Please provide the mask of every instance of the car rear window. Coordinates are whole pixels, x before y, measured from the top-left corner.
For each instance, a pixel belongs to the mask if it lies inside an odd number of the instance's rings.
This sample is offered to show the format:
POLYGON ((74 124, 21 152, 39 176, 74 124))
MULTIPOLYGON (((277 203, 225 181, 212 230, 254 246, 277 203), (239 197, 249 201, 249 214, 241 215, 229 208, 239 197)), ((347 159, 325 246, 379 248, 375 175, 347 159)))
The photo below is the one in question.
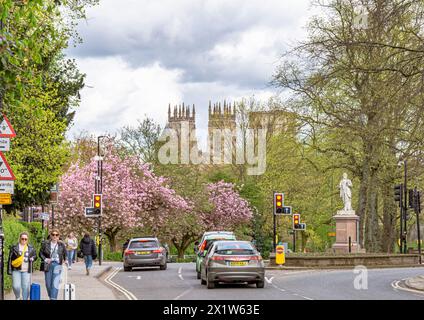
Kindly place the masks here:
POLYGON ((229 243, 219 244, 218 245, 215 251, 215 253, 216 253, 220 255, 245 255, 254 254, 255 250, 250 243, 235 243, 227 242, 229 243))
POLYGON ((158 247, 158 243, 156 241, 152 240, 135 240, 137 241, 132 241, 129 248, 132 249, 139 249, 150 248, 154 248, 158 247))

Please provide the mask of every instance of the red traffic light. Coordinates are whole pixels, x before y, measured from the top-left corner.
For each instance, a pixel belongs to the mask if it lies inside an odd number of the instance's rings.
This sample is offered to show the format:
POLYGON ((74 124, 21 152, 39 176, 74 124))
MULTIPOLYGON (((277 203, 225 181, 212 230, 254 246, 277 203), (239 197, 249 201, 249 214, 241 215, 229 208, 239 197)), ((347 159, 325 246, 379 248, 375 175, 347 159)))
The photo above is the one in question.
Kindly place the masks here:
POLYGON ((93 203, 94 209, 96 209, 98 210, 97 214, 101 214, 102 204, 102 195, 100 194, 94 194, 93 197, 93 203))
POLYGON ((281 214, 283 209, 284 201, 284 197, 283 193, 275 193, 274 196, 274 214, 281 214))
POLYGON ((299 226, 300 222, 300 214, 293 214, 293 229, 294 229, 298 228, 296 227, 299 226))

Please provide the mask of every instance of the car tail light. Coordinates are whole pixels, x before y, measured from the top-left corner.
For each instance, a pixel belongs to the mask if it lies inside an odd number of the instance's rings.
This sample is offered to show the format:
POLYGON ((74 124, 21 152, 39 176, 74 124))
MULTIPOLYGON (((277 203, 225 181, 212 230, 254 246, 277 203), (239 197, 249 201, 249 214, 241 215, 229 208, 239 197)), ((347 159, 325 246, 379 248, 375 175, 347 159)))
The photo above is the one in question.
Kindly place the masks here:
POLYGON ((157 250, 153 250, 153 253, 162 253, 162 249, 155 249, 157 250))
POLYGON ((251 260, 262 261, 262 257, 260 256, 251 256, 249 259, 251 260))
POLYGON ((126 256, 129 255, 136 253, 134 252, 136 251, 129 250, 125 250, 125 252, 124 252, 126 256))
POLYGON ((216 261, 223 261, 227 258, 226 257, 220 256, 213 256, 212 255, 211 260, 216 261))

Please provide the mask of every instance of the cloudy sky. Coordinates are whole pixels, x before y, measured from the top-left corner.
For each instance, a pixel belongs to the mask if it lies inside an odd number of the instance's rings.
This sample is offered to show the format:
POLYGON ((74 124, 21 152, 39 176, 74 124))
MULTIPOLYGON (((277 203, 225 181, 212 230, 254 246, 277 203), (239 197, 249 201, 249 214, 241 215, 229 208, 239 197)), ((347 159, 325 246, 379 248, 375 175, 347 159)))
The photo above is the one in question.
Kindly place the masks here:
POLYGON ((95 134, 113 133, 125 125, 133 126, 146 115, 153 118, 162 125, 166 124, 168 106, 183 103, 196 105, 198 129, 207 126, 207 111, 208 101, 236 101, 244 97, 254 96, 259 99, 267 99, 277 91, 268 84, 284 50, 306 36, 305 25, 315 9, 310 6, 309 0, 118 0, 100 0, 100 5, 88 9, 87 21, 81 21, 78 29, 84 43, 68 50, 67 55, 75 59, 81 71, 87 74, 85 87, 82 92, 82 103, 77 109, 74 125, 69 134, 70 139, 82 130, 95 134))

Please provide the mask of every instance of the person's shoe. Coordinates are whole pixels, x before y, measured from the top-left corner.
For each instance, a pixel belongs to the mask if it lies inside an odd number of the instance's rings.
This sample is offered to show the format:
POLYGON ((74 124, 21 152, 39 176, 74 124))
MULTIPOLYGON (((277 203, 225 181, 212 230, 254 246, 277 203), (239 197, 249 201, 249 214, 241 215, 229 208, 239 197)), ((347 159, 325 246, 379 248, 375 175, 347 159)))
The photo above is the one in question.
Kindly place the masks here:
POLYGON ((68 270, 71 270, 73 268, 70 266, 69 265, 68 270))
POLYGON ((88 277, 89 273, 89 269, 86 269, 86 274, 88 277))

